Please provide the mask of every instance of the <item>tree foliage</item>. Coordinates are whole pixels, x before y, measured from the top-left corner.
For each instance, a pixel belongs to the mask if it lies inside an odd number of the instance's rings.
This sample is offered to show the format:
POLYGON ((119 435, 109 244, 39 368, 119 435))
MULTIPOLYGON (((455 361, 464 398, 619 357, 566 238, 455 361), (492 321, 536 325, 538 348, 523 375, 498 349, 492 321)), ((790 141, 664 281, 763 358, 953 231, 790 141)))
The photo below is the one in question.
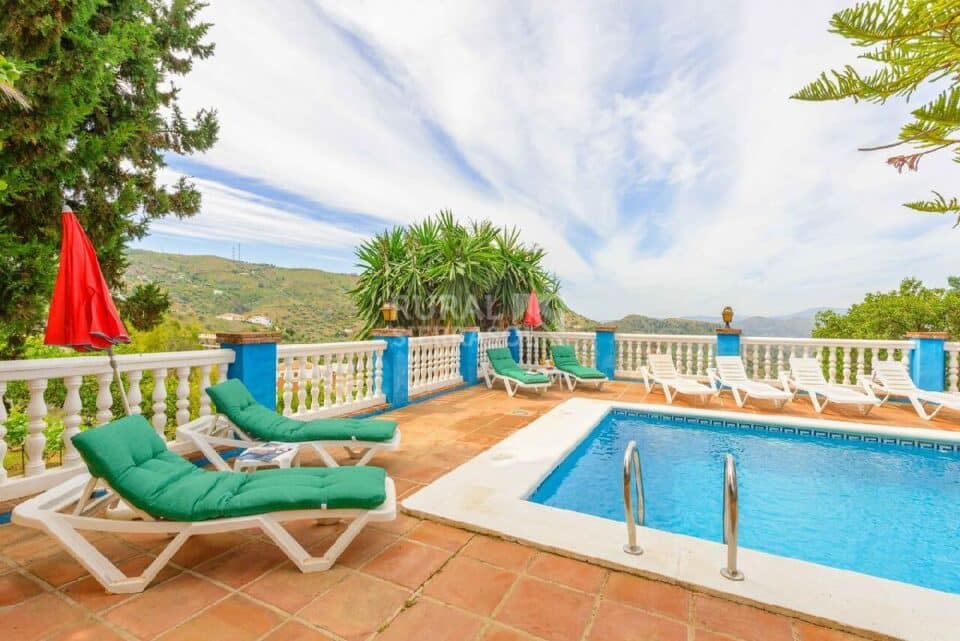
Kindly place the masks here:
POLYGON ((149 331, 161 323, 170 306, 170 295, 156 283, 147 283, 136 286, 131 293, 119 302, 119 312, 122 318, 133 326, 137 331, 149 331))
POLYGON ((190 216, 199 211, 200 193, 184 178, 169 188, 156 183, 166 153, 188 154, 210 148, 217 137, 217 123, 214 111, 202 110, 188 118, 178 106, 179 91, 172 79, 189 72, 194 61, 212 55, 213 45, 204 41, 209 25, 197 20, 202 4, 194 0, 23 0, 5 3, 0 16, 0 50, 30 71, 18 79, 18 88, 32 105, 31 111, 9 102, 0 103, 0 179, 8 185, 0 194, 0 280, 11 295, 0 298, 0 358, 20 355, 26 336, 39 327, 52 286, 60 236, 59 213, 62 205, 69 204, 77 213, 98 254, 109 285, 119 287, 125 264, 125 244, 146 234, 150 221, 167 215, 190 216))
MULTIPOLYGON (((909 98, 923 83, 943 81, 947 86, 932 100, 912 111, 913 120, 901 127, 898 142, 866 150, 890 149, 905 146, 909 151, 889 157, 887 162, 901 172, 905 169, 916 171, 922 157, 945 149, 952 152, 954 161, 960 162, 960 40, 960 3, 956 0, 870 0, 833 14, 830 31, 851 40, 854 45, 867 50, 858 57, 872 62, 876 67, 871 73, 862 73, 850 65, 825 73, 793 95, 795 99, 819 101, 849 99, 881 103, 892 97, 909 98)), ((904 205, 920 212, 956 214, 960 226, 960 204, 956 197, 945 198, 935 190, 933 199, 910 202, 904 205)))
POLYGON ((356 253, 362 272, 355 287, 350 292, 364 324, 361 335, 367 336, 373 328, 382 325, 381 306, 390 301, 398 306, 398 325, 426 334, 468 326, 503 327, 521 322, 531 290, 537 293, 545 323, 549 326, 555 324, 566 307, 560 298, 558 279, 541 266, 546 252, 538 246, 523 243, 516 229, 495 227, 490 221, 473 222, 465 225, 458 222, 450 211, 443 212, 407 227, 398 227, 382 232, 358 247, 356 253))
POLYGON ((960 337, 960 277, 949 277, 947 288, 927 288, 920 280, 906 277, 895 291, 867 293, 862 302, 852 305, 845 315, 830 311, 822 311, 817 314, 813 336, 820 338, 861 338, 902 339, 908 332, 925 331, 937 331, 946 332, 955 339, 960 337))

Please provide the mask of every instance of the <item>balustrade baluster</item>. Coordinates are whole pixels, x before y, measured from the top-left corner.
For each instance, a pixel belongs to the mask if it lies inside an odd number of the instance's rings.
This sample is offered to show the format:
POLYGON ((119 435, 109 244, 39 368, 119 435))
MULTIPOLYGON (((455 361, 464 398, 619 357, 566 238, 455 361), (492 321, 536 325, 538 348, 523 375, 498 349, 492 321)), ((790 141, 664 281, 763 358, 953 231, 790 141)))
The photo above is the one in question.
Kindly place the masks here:
POLYGON ((335 375, 333 367, 332 355, 326 355, 324 359, 324 366, 323 373, 324 379, 323 388, 324 400, 323 407, 327 408, 331 407, 336 401, 334 386, 335 375))
POLYGON ((843 347, 842 372, 843 378, 842 380, 843 384, 850 384, 851 364, 851 349, 848 347, 843 347))
POLYGON ((156 432, 165 439, 164 432, 167 420, 166 413, 166 401, 167 395, 166 386, 167 368, 159 368, 152 370, 154 385, 152 397, 153 403, 152 407, 153 411, 152 420, 152 424, 156 432))
POLYGON ((282 414, 285 416, 291 416, 293 413, 292 407, 293 391, 293 367, 294 357, 288 357, 283 360, 283 366, 284 376, 282 397, 284 406, 282 414))
POLYGON ((856 379, 854 382, 859 384, 862 379, 864 372, 866 357, 865 350, 860 348, 856 349, 856 379))
POLYGON ((302 356, 297 359, 296 368, 297 366, 297 407, 295 411, 296 414, 302 414, 306 412, 307 388, 308 377, 307 376, 307 356, 302 356))
POLYGON ((66 390, 66 394, 63 406, 64 418, 64 430, 62 436, 64 451, 63 466, 75 466, 81 463, 80 457, 72 442, 72 437, 80 432, 82 405, 80 390, 83 380, 82 375, 64 377, 64 383, 66 390))
POLYGON ((27 435, 23 447, 27 458, 24 472, 26 476, 33 476, 42 473, 46 466, 44 455, 46 440, 44 433, 46 426, 47 407, 44 396, 47 385, 47 379, 34 379, 27 382, 30 398, 26 409, 27 419, 27 435))
MULTIPOLYGON (((958 350, 949 351, 948 366, 948 391, 953 392, 958 392, 958 382, 960 382, 960 357, 958 357, 958 350)), ((0 401, 2 401, 2 390, 0 390, 0 401)), ((908 350, 904 350, 904 355, 906 355, 908 350)))
POLYGON ((828 364, 829 372, 828 381, 832 384, 836 383, 837 363, 837 349, 834 347, 828 347, 828 364))
POLYGON ((111 421, 113 417, 112 410, 112 406, 113 400, 111 392, 111 383, 113 379, 113 373, 109 371, 97 375, 98 391, 96 398, 96 405, 97 411, 95 416, 98 425, 102 425, 111 421))
POLYGON ((310 411, 315 412, 320 410, 321 405, 320 400, 322 373, 321 357, 318 353, 311 357, 311 362, 310 411))
POLYGON ((374 364, 374 383, 375 391, 378 395, 382 393, 382 367, 383 363, 382 352, 377 352, 377 357, 374 364))
POLYGON ((178 367, 176 371, 178 382, 176 389, 176 394, 177 398, 176 403, 177 410, 175 414, 176 425, 179 426, 188 422, 190 414, 189 407, 189 394, 190 390, 189 383, 190 367, 178 367))
POLYGON ((199 406, 198 415, 202 417, 211 415, 211 400, 206 392, 211 383, 210 379, 212 366, 210 365, 201 365, 200 370, 199 397, 199 406))
POLYGON ((6 439, 7 430, 5 424, 8 417, 5 405, 4 398, 8 384, 4 381, 0 381, 0 484, 6 481, 8 475, 4 464, 6 455, 8 450, 8 445, 6 439))
MULTIPOLYGON (((141 385, 143 373, 140 369, 126 372, 127 384, 127 393, 128 403, 131 413, 137 415, 142 414, 142 392, 141 385)), ((204 391, 203 396, 207 396, 204 391)), ((209 405, 209 397, 207 400, 209 405)))

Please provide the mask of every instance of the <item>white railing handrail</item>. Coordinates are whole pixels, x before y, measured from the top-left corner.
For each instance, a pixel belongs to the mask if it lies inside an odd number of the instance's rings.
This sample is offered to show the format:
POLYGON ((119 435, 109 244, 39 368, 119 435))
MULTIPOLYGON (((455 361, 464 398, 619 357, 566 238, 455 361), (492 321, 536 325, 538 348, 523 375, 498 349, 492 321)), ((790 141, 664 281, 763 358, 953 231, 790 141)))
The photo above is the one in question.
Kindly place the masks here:
POLYGON ((751 337, 741 337, 741 344, 778 345, 818 346, 833 347, 849 347, 853 348, 860 347, 896 349, 913 349, 914 343, 910 340, 876 339, 821 338, 803 338, 751 337))
MULTIPOLYGON (((0 381, 9 382, 19 380, 41 378, 50 378, 57 379, 66 377, 103 374, 112 372, 107 355, 87 356, 0 361, 0 381)), ((189 367, 234 363, 235 357, 234 351, 227 349, 135 354, 124 354, 115 356, 118 368, 121 372, 149 370, 158 368, 189 367)))
POLYGON ((642 340, 650 342, 699 342, 716 341, 715 335, 696 335, 674 334, 654 334, 632 333, 618 333, 614 334, 616 339, 642 340))
POLYGON ((463 336, 460 334, 445 334, 441 335, 412 337, 409 338, 409 344, 433 344, 454 343, 458 344, 463 342, 463 336))
POLYGON ((277 355, 281 358, 287 357, 308 356, 339 353, 353 351, 382 351, 386 349, 387 344, 385 340, 375 339, 364 341, 353 341, 325 343, 279 344, 277 348, 277 355))

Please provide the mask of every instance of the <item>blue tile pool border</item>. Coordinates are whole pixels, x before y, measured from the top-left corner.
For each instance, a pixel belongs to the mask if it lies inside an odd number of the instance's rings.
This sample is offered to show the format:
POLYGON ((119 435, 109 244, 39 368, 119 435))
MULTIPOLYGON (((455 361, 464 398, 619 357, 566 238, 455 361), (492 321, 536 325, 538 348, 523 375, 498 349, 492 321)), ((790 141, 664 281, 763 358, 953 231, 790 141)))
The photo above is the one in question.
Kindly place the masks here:
POLYGON ((630 417, 665 421, 669 423, 710 427, 720 427, 801 436, 831 440, 839 440, 897 446, 907 448, 914 448, 949 453, 960 453, 960 443, 955 444, 919 439, 914 439, 866 433, 857 433, 818 428, 789 426, 751 421, 734 421, 727 419, 692 416, 619 408, 612 408, 607 416, 616 417, 630 417))

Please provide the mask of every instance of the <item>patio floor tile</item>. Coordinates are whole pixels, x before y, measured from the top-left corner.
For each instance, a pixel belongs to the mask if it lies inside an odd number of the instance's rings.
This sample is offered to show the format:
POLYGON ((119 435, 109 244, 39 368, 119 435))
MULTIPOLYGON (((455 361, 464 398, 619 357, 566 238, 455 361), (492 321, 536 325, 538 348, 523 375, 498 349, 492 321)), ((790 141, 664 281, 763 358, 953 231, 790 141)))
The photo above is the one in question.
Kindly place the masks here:
POLYGON ((688 628, 686 624, 670 619, 634 609, 612 602, 601 603, 596 619, 588 637, 588 641, 688 641, 688 628))
POLYGON ((400 538, 396 535, 371 528, 366 528, 355 538, 338 559, 338 563, 349 567, 356 568, 362 565, 377 555, 400 538))
POLYGON ((196 567, 195 571, 215 580, 220 581, 234 588, 238 588, 249 583, 287 560, 285 556, 274 543, 255 542, 250 544, 236 547, 226 553, 196 567))
POLYGON ((470 532, 457 528, 430 521, 423 521, 408 534, 406 538, 452 551, 457 551, 473 536, 470 532))
POLYGON ((5 638, 15 639, 19 641, 33 641, 47 636, 68 625, 78 622, 85 617, 82 609, 69 603, 57 595, 46 593, 22 602, 4 611, 2 617, 2 624, 5 638))
POLYGON ((585 592, 594 593, 598 592, 607 573, 605 569, 579 561, 547 553, 543 553, 537 556, 529 565, 527 572, 534 576, 566 585, 585 592))
POLYGON ((401 609, 409 596, 409 591, 361 574, 353 574, 307 605, 298 615, 305 620, 325 629, 350 641, 358 641, 365 638, 377 630, 401 609))
POLYGON ((412 589, 421 585, 450 558, 451 553, 437 548, 406 540, 400 540, 364 566, 362 571, 412 589))
POLYGON ((483 620, 479 618, 447 606, 426 600, 421 600, 412 606, 406 609, 384 630, 376 636, 376 641, 459 641, 473 639, 483 625, 483 620))
MULTIPOLYGON (((90 576, 87 576, 64 587, 64 592, 82 605, 94 611, 100 611, 133 597, 129 594, 113 594, 106 591, 97 580, 90 576)), ((145 555, 140 555, 117 565, 128 576, 139 575, 154 559, 145 555)), ((179 570, 168 565, 161 570, 148 588, 149 589, 179 574, 179 570)))
MULTIPOLYGON (((214 558, 249 540, 249 536, 236 532, 223 533, 192 537, 173 557, 172 562, 183 567, 194 567, 214 558)), ((159 546, 166 545, 170 540, 164 539, 159 546)))
POLYGON ((795 624, 796 637, 797 641, 866 641, 861 637, 853 634, 821 627, 804 622, 796 621, 795 624))
POLYGON ((351 570, 337 565, 324 572, 302 573, 293 564, 288 562, 268 573, 244 588, 243 592, 290 613, 296 612, 332 586, 350 575, 351 570))
POLYGON ((43 588, 30 578, 26 577, 15 571, 0 575, 0 607, 12 606, 22 602, 42 592, 43 588))
POLYGON ((682 587, 617 572, 612 572, 603 591, 603 596, 607 599, 684 621, 689 620, 691 596, 690 591, 682 587))
POLYGON ((522 578, 507 597, 499 612, 495 618, 499 621, 552 641, 576 641, 580 639, 589 620, 594 602, 594 597, 549 583, 529 578, 522 578))
POLYGON ((245 597, 234 595, 220 602, 160 637, 160 641, 209 641, 221 639, 228 641, 252 641, 258 638, 282 622, 280 615, 254 603, 245 597))
POLYGON ((370 527, 397 535, 403 535, 409 532, 418 526, 422 521, 419 519, 398 512, 396 519, 392 521, 378 522, 371 523, 370 527))
POLYGON ((151 639, 190 617, 227 594, 223 589, 207 581, 188 575, 182 575, 137 595, 108 612, 104 617, 110 622, 129 631, 133 635, 141 639, 151 639))
POLYGON ((465 557, 459 556, 450 561, 443 571, 435 577, 426 585, 424 593, 429 596, 480 614, 489 616, 503 599, 517 577, 514 573, 465 557))
POLYGON ((534 549, 510 542, 483 536, 475 536, 462 551, 464 555, 513 571, 522 571, 535 553, 534 549))
POLYGON ((266 636, 262 641, 334 641, 335 638, 295 621, 289 621, 266 636))
POLYGON ((493 624, 480 636, 480 641, 529 641, 536 638, 499 625, 493 624))
POLYGON ((789 618, 756 608, 716 598, 698 594, 695 599, 693 620, 695 624, 713 631, 731 635, 746 641, 794 641, 789 618))
POLYGON ((123 637, 110 628, 102 624, 92 621, 88 621, 69 627, 56 633, 53 637, 48 637, 48 641, 123 641, 123 637))

